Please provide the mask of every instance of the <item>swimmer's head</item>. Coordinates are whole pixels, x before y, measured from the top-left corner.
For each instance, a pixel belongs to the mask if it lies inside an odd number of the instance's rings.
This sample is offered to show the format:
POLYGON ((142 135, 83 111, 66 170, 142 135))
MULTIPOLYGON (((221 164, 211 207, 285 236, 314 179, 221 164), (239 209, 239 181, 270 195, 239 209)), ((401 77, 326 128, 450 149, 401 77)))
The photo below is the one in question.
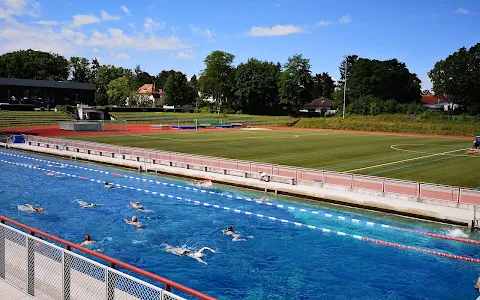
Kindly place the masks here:
POLYGON ((104 185, 108 185, 108 182, 105 182, 104 185))
POLYGON ((233 227, 232 226, 228 226, 227 229, 227 231, 233 231, 233 227))
POLYGON ((45 211, 44 210, 44 208, 38 208, 37 210, 41 212, 45 211))
POLYGON ((133 216, 132 218, 132 222, 137 222, 138 221, 136 216, 133 216))
POLYGON ((86 241, 90 241, 91 239, 89 235, 87 233, 84 237, 85 242, 86 241))

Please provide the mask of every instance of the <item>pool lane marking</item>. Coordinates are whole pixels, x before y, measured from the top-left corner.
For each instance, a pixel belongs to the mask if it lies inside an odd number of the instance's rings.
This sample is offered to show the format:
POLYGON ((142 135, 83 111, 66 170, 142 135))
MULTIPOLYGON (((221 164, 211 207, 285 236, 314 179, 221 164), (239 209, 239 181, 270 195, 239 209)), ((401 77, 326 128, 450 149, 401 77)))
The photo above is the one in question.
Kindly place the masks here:
MULTIPOLYGON (((400 227, 379 223, 370 222, 342 216, 329 213, 323 213, 313 210, 300 209, 288 205, 288 209, 293 211, 296 210, 313 214, 342 221, 349 221, 355 224, 361 224, 367 226, 374 227, 389 228, 395 230, 408 232, 430 237, 465 243, 480 245, 480 241, 463 238, 457 238, 444 235, 400 227)), ((215 193, 216 195, 223 196, 230 198, 242 199, 251 202, 255 202, 259 204, 263 204, 279 208, 283 208, 286 206, 279 204, 275 204, 268 202, 256 201, 252 199, 239 197, 234 195, 226 195, 222 193, 215 193)), ((30 159, 30 157, 28 157, 0 152, 2 154, 30 159)), ((170 184, 165 182, 154 181, 158 184, 170 185, 178 187, 179 185, 170 184)), ((136 179, 140 182, 141 178, 124 175, 120 175, 126 178, 136 179)), ((190 190, 199 191, 206 193, 206 190, 193 188, 190 190)), ((88 179, 84 177, 77 176, 82 179, 88 179)), ((29 166, 22 164, 18 163, 18 165, 29 166)), ((72 166, 74 165, 62 164, 68 166, 72 166)), ((89 169, 78 166, 78 168, 89 169)), ((137 189, 131 187, 129 189, 137 189)), ((59 172, 52 170, 52 172, 59 172)))
POLYGON ((350 170, 344 172, 350 173, 354 172, 368 169, 381 167, 389 165, 396 164, 409 161, 421 159, 440 155, 444 155, 450 153, 456 152, 469 149, 470 148, 463 148, 465 149, 460 149, 449 151, 438 153, 431 154, 423 156, 413 158, 405 159, 397 161, 386 163, 371 166, 350 170))
MULTIPOLYGON (((284 219, 280 219, 275 217, 267 216, 268 220, 278 221, 282 223, 289 223, 299 227, 305 227, 314 230, 319 230, 322 232, 335 234, 341 236, 347 236, 359 240, 376 244, 413 251, 454 259, 477 263, 480 263, 480 259, 462 256, 454 255, 442 252, 409 246, 366 237, 361 236, 334 230, 291 221, 284 219)), ((229 211, 233 210, 228 207, 221 207, 217 205, 212 205, 209 203, 197 201, 193 201, 197 205, 201 205, 207 207, 213 207, 229 211)), ((250 212, 237 209, 233 209, 234 212, 240 214, 251 215, 262 218, 265 216, 258 214, 254 214, 250 212)), ((42 169, 37 167, 3 160, 0 160, 2 162, 34 169, 42 169)), ((177 197, 178 200, 183 200, 192 203, 192 199, 177 197)), ((159 194, 162 197, 174 198, 174 196, 172 195, 159 194)), ((54 173, 62 173, 54 170, 43 169, 54 173)), ((100 182, 102 181, 90 178, 90 181, 95 182, 100 182)), ((136 189, 136 190, 147 193, 147 191, 142 189, 136 189)), ((134 187, 130 187, 130 189, 135 189, 134 187)))

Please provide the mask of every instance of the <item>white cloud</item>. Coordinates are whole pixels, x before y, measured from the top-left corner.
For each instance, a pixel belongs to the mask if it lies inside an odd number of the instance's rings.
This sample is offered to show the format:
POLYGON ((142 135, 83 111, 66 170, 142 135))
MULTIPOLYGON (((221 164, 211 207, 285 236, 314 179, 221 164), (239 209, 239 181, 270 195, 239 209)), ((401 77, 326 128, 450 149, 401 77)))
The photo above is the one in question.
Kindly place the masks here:
POLYGON ((178 30, 182 27, 176 26, 170 26, 171 31, 172 29, 173 34, 175 34, 177 30, 178 30))
POLYGON ((55 26, 60 24, 60 22, 56 21, 38 21, 34 22, 35 24, 49 26, 55 26))
POLYGON ((125 6, 121 6, 120 9, 127 15, 131 15, 131 13, 129 9, 125 6))
POLYGON ((343 24, 350 23, 351 21, 351 19, 349 15, 343 15, 338 21, 343 24))
POLYGON ((102 10, 101 13, 102 22, 103 21, 120 20, 120 17, 118 16, 114 16, 110 15, 106 12, 102 10))
POLYGON ((146 18, 144 23, 144 27, 145 31, 151 33, 155 30, 160 30, 165 28, 166 24, 165 22, 159 22, 155 21, 151 18, 146 18))
POLYGON ((18 16, 27 15, 37 17, 41 9, 41 5, 37 2, 30 0, 0 0, 0 19, 7 19, 13 16, 18 16))
POLYGON ((185 44, 177 37, 173 35, 169 37, 162 38, 152 34, 147 36, 143 34, 139 33, 128 35, 119 29, 111 29, 106 32, 102 32, 94 30, 84 33, 78 28, 63 26, 59 28, 43 25, 32 25, 19 22, 14 19, 6 19, 0 27, 0 54, 23 49, 31 49, 57 53, 63 55, 71 55, 81 53, 83 47, 91 47, 93 52, 97 52, 103 48, 114 49, 120 53, 124 52, 129 49, 144 51, 178 50, 191 48, 185 44))
POLYGON ((84 15, 78 14, 73 16, 73 21, 71 25, 73 27, 79 27, 85 25, 97 23, 101 23, 101 19, 100 19, 94 15, 84 15))
POLYGON ((194 25, 190 25, 190 28, 193 34, 194 33, 195 35, 199 35, 207 38, 209 41, 214 42, 213 36, 215 35, 211 29, 206 28, 203 30, 202 31, 200 27, 194 25))
POLYGON ((54 52, 63 55, 67 55, 72 53, 78 49, 78 44, 82 44, 85 37, 83 33, 65 27, 55 30, 47 26, 31 26, 19 22, 12 19, 12 20, 3 23, 0 29, 0 53, 8 52, 25 49, 31 49, 49 52, 54 52))
POLYGON ((116 58, 125 60, 129 60, 130 58, 130 56, 126 53, 122 53, 115 55, 116 58))
POLYGON ((179 59, 193 59, 195 57, 195 53, 190 49, 186 49, 188 50, 178 52, 176 55, 171 54, 171 56, 176 58, 179 59))
POLYGON ((332 25, 332 23, 328 21, 322 20, 318 22, 317 21, 316 26, 325 26, 332 25))
POLYGON ((456 11, 457 14, 461 14, 466 15, 470 14, 470 11, 467 10, 461 7, 459 7, 456 11))
POLYGON ((303 32, 304 30, 300 27, 293 25, 276 25, 272 27, 269 27, 253 26, 247 34, 248 35, 253 37, 268 36, 284 36, 297 33, 303 32))
POLYGON ((135 28, 135 24, 131 22, 132 23, 127 24, 130 26, 128 27, 135 28))
POLYGON ((94 24, 96 23, 100 23, 103 21, 111 21, 120 20, 120 16, 113 16, 102 10, 101 13, 101 18, 100 18, 93 14, 87 15, 78 14, 73 16, 73 21, 71 25, 73 27, 80 27, 84 25, 94 24))
POLYGON ((168 38, 159 38, 152 34, 147 37, 142 34, 138 34, 134 36, 125 35, 121 29, 110 28, 107 32, 101 32, 97 30, 93 30, 91 36, 85 40, 85 46, 125 49, 134 49, 142 51, 169 50, 176 50, 190 47, 181 42, 181 40, 175 36, 172 36, 168 38))

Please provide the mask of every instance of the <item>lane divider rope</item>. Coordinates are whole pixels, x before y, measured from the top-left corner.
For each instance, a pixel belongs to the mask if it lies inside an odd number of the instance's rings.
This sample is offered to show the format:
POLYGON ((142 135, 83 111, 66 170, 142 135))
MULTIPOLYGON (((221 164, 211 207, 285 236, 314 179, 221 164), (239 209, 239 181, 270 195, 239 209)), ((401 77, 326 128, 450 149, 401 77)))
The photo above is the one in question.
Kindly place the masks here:
MULTIPOLYGON (((424 253, 438 256, 448 258, 470 262, 480 263, 480 259, 462 256, 431 250, 399 244, 348 233, 301 223, 266 215, 254 213, 249 211, 244 211, 214 204, 193 200, 172 195, 165 194, 134 187, 111 183, 118 187, 122 187, 141 192, 148 193, 159 196, 188 202, 198 206, 211 207, 227 211, 233 211, 234 213, 247 215, 279 222, 287 224, 292 224, 297 227, 301 227, 341 236, 351 237, 358 240, 380 245, 402 249, 424 253)), ((92 182, 103 183, 103 181, 97 179, 80 176, 64 172, 60 172, 30 165, 13 162, 2 160, 0 160, 2 162, 18 166, 22 166, 27 168, 50 172, 65 175, 69 177, 78 178, 92 182)))
POLYGON ((268 202, 258 201, 250 198, 204 190, 191 187, 154 180, 105 171, 92 168, 63 163, 26 156, 2 152, 0 153, 9 156, 23 158, 43 162, 72 167, 78 169, 110 175, 154 184, 172 187, 184 189, 189 191, 198 192, 234 199, 243 200, 253 202, 291 211, 296 211, 313 214, 319 216, 334 219, 341 221, 345 221, 370 227, 374 227, 387 228, 399 231, 403 231, 430 237, 464 243, 480 245, 480 241, 464 238, 451 237, 446 235, 438 234, 417 230, 379 223, 378 223, 347 217, 329 212, 322 212, 318 210, 312 210, 268 202))

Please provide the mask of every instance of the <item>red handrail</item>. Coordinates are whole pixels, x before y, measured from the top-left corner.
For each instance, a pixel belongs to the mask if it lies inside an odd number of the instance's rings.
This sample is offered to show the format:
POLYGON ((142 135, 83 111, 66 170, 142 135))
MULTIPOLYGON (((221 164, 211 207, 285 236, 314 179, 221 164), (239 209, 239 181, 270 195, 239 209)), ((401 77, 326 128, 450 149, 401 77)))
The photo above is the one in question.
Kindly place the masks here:
POLYGON ((111 268, 118 266, 164 284, 165 284, 165 290, 170 291, 171 287, 203 300, 216 300, 216 298, 210 296, 173 281, 144 270, 95 251, 88 249, 80 245, 68 241, 31 227, 1 215, 0 216, 0 222, 3 223, 7 222, 28 231, 32 235, 37 234, 44 237, 64 245, 68 251, 73 248, 108 262, 111 268))

